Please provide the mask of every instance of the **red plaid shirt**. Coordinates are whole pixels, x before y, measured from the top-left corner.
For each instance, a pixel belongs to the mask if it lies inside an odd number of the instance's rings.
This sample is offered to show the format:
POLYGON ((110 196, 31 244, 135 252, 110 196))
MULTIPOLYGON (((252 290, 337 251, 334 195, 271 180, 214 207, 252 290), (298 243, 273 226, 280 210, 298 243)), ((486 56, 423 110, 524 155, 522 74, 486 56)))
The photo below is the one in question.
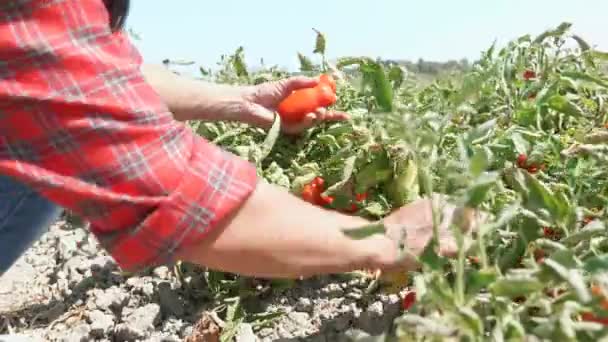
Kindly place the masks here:
POLYGON ((90 222, 92 231, 122 268, 129 270, 170 262, 176 250, 197 243, 223 219, 241 205, 254 189, 257 177, 253 165, 212 145, 192 132, 186 125, 176 122, 159 96, 145 81, 139 69, 141 58, 122 33, 112 33, 109 27, 109 16, 102 0, 19 0, 0 2, 0 171, 30 185, 52 201, 75 212, 90 222))

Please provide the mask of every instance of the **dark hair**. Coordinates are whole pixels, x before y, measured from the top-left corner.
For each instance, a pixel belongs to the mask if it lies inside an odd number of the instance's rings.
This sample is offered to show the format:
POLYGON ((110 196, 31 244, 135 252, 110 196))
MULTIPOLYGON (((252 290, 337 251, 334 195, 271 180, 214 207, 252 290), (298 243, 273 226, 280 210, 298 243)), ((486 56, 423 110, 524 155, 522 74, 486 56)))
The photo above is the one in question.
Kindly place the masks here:
POLYGON ((104 3, 108 11, 110 18, 110 27, 112 31, 118 31, 124 28, 124 25, 129 12, 130 4, 130 0, 104 0, 104 3))

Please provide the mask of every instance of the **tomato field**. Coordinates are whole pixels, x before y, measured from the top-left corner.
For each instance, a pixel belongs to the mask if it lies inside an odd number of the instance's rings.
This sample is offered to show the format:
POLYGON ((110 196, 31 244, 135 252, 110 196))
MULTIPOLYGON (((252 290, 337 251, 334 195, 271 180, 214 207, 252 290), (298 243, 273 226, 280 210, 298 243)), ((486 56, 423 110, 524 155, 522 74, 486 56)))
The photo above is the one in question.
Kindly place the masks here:
MULTIPOLYGON (((429 85, 418 86, 413 75, 400 66, 367 58, 343 57, 334 64, 326 62, 325 51, 332 43, 319 31, 311 52, 321 63, 299 53, 302 74, 332 73, 337 81, 337 102, 332 107, 352 114, 352 121, 320 125, 295 138, 279 134, 279 118, 269 132, 234 123, 190 123, 196 131, 218 145, 257 164, 259 174, 269 182, 283 186, 296 195, 311 198, 311 184, 322 181, 322 206, 380 220, 395 208, 432 193, 446 193, 459 207, 480 209, 490 215, 472 236, 457 233, 460 250, 456 258, 447 259, 436 254, 434 239, 419 258, 421 269, 403 276, 394 291, 404 290, 404 312, 395 322, 395 334, 404 340, 518 341, 522 340, 595 341, 608 335, 608 242, 606 227, 608 196, 608 160, 608 78, 605 72, 608 53, 599 51, 571 31, 571 24, 565 23, 543 33, 519 37, 503 47, 493 46, 483 52, 468 72, 438 79, 429 85)), ((223 59, 217 72, 204 71, 205 77, 221 83, 252 84, 288 76, 275 67, 250 73, 245 65, 243 48, 223 59)))

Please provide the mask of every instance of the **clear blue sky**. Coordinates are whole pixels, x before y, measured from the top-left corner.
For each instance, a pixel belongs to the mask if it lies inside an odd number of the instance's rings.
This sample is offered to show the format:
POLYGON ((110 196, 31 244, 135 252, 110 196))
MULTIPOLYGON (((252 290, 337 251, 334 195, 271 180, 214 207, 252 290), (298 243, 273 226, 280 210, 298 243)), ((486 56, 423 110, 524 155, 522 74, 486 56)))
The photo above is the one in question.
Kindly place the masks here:
POLYGON ((136 43, 147 62, 159 62, 164 58, 192 60, 202 65, 215 65, 222 53, 231 53, 240 45, 244 46, 248 64, 257 64, 262 56, 266 63, 292 68, 298 65, 296 51, 311 54, 314 41, 313 27, 325 33, 328 40, 328 54, 330 58, 347 55, 365 55, 373 57, 436 60, 459 59, 463 57, 475 58, 496 39, 501 43, 525 33, 537 34, 564 21, 573 22, 575 31, 600 49, 608 50, 608 27, 606 23, 608 0, 431 0, 417 1, 395 0, 335 0, 281 1, 223 0, 219 1, 191 0, 134 0, 127 24, 142 36, 143 40, 136 43))

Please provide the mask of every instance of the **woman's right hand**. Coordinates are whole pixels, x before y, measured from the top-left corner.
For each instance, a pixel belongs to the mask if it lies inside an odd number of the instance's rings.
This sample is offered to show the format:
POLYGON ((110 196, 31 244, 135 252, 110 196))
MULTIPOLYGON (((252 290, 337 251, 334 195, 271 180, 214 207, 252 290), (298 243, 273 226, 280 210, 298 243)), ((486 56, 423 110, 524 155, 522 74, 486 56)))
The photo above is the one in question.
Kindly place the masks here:
POLYGON ((483 215, 471 210, 460 209, 448 203, 444 196, 436 195, 431 199, 426 198, 415 201, 396 210, 383 220, 387 229, 387 236, 393 244, 393 248, 384 250, 377 258, 374 263, 376 268, 384 270, 398 269, 413 270, 419 267, 412 255, 419 256, 433 237, 433 201, 437 207, 440 214, 439 237, 439 251, 441 255, 452 257, 457 254, 457 245, 450 226, 456 214, 458 222, 465 222, 461 229, 468 231, 476 230, 478 226, 483 219, 483 215), (399 259, 398 246, 402 242, 411 253, 399 259))

